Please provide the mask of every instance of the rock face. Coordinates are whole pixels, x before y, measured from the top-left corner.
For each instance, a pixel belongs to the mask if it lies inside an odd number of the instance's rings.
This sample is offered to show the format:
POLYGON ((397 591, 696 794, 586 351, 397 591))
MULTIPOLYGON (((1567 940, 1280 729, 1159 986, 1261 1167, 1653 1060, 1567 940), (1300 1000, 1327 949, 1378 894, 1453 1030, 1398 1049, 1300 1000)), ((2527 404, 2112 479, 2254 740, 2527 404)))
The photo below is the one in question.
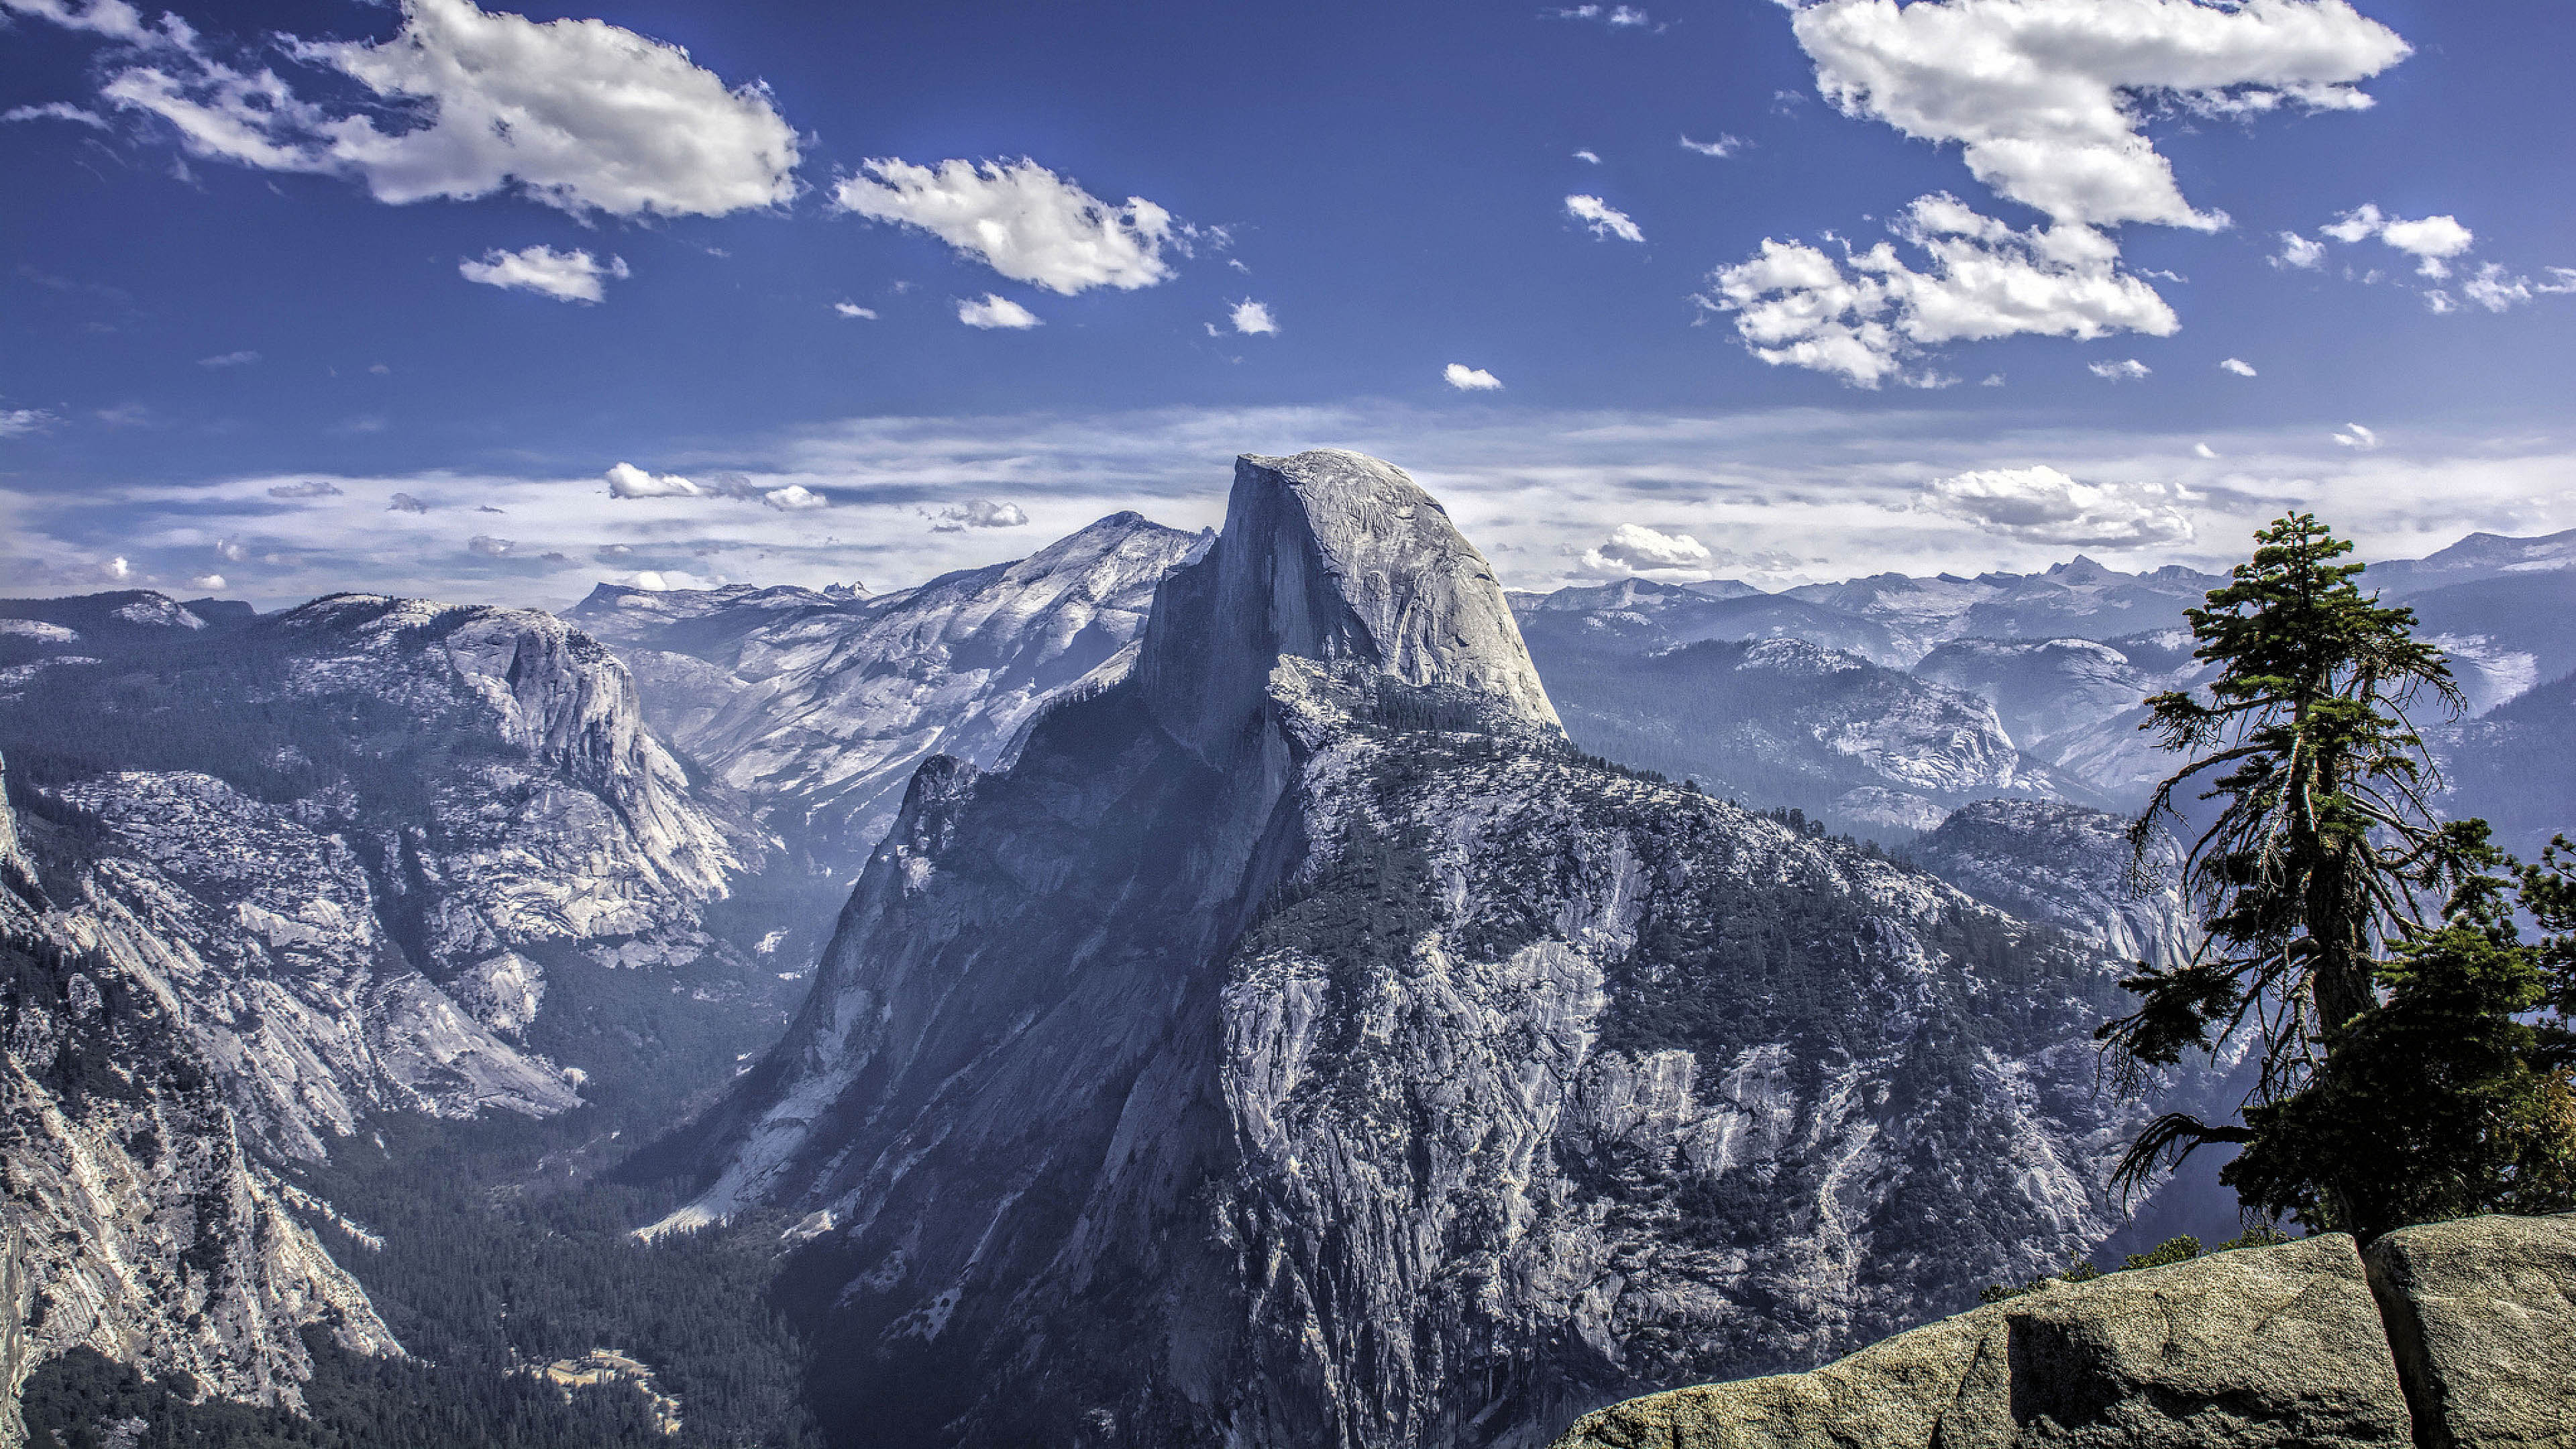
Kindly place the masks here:
POLYGON ((2490 1217, 2404 1228, 2375 1242, 2365 1256, 2414 1414, 2415 1442, 2427 1449, 2515 1449, 2565 1445, 2576 1432, 2576 1214, 2544 1218, 2490 1217))
POLYGON ((257 1138, 231 1106, 227 1066, 188 1022, 194 1002, 173 987, 170 944, 132 929, 130 922, 49 901, 19 843, 12 813, 0 806, 0 1119, 7 1123, 0 1175, 0 1429, 0 1443, 18 1443, 17 1388, 38 1363, 84 1344, 160 1376, 183 1369, 224 1397, 293 1404, 311 1362, 298 1330, 317 1324, 360 1352, 400 1351, 358 1288, 283 1203, 287 1190, 257 1161, 257 1138))
POLYGON ((2576 1402, 2576 1214, 2547 1218, 2489 1217, 2400 1229, 2357 1256, 2351 1238, 2334 1234, 2046 1289, 1899 1335, 1813 1372, 1686 1388, 1615 1405, 1582 1418, 1556 1449, 1931 1449, 1935 1446, 2139 1445, 2218 1449, 2234 1446, 2560 1446, 2569 1443, 2576 1402))
POLYGON ((2238 1251, 2046 1290, 1901 1334, 1813 1372, 1682 1389, 1589 1414, 1556 1444, 1559 1449, 1983 1449, 2046 1445, 2221 1449, 2249 1446, 2356 1449, 2412 1443, 2406 1400, 2362 1263, 2349 1236, 2331 1235, 2266 1249, 2238 1251))
POLYGON ((969 1442, 1399 1446, 1537 1444, 1586 1405, 1657 1382, 1816 1362, 2102 1237, 2114 1216, 2098 1185, 2135 1111, 2093 1095, 2090 1027, 2117 998, 2114 961, 1989 910, 1922 874, 1694 792, 1591 764, 1567 749, 1488 571, 1431 500, 1391 465, 1332 451, 1240 462, 1223 538, 1161 585, 1134 674, 1046 711, 1007 770, 925 761, 783 1043, 657 1165, 697 1164, 709 1186, 669 1227, 761 1208, 807 1214, 783 1280, 818 1349, 817 1410, 858 1445, 969 1442))
POLYGON ((2123 959, 2167 969, 2188 959, 2197 940, 2197 924, 2180 891, 2181 846, 2161 833, 2143 861, 2136 857, 2126 835, 2129 819, 2059 802, 1988 800, 1963 807, 1907 850, 1912 859, 1970 895, 2027 920, 2058 926, 2123 959))
POLYGON ((1120 655, 1139 633, 1156 584, 1199 540, 1127 512, 1110 516, 1018 562, 950 575, 885 596, 788 588, 653 592, 604 584, 565 617, 607 642, 634 670, 652 726, 728 788, 741 792, 844 890, 893 817, 912 769, 934 752, 986 767, 1002 762, 1016 736, 1047 703, 1120 655))

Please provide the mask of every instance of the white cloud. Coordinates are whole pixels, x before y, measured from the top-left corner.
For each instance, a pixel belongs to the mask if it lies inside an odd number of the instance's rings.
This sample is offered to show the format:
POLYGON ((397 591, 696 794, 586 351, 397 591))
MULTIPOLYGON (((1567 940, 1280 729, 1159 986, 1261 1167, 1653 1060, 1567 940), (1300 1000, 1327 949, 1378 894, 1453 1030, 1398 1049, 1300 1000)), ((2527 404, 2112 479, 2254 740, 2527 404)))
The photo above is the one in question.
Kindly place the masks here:
POLYGON ((2419 274, 2436 279, 2449 276, 2448 260, 2465 252, 2474 245, 2474 234, 2450 215, 2434 215, 2411 221, 2384 215, 2376 205, 2366 203, 2321 229, 2325 235, 2350 245, 2374 237, 2393 248, 2417 257, 2419 274))
POLYGON ((2250 364, 2238 358, 2231 357, 2222 360, 2217 365, 2219 369, 2242 377, 2252 378, 2258 375, 2257 369, 2250 364))
POLYGON ((2492 312, 2503 312, 2516 305, 2530 302, 2538 295, 2562 295, 2576 293, 2576 269, 2553 267, 2544 269, 2556 280, 2535 282, 2529 277, 2509 274, 2500 263, 2483 263, 2461 286, 2462 292, 2472 301, 2492 312))
POLYGON ((1601 163, 1601 159, 1599 155, 1588 149, 1579 149, 1571 153, 1572 157, 1587 164, 1597 165, 1601 163))
POLYGON ((652 592, 702 590, 721 586, 722 577, 706 578, 681 570, 643 570, 628 576, 622 581, 633 587, 652 592))
POLYGON ((127 558, 123 556, 114 556, 99 566, 100 572, 109 579, 115 581, 126 581, 134 576, 135 570, 127 558))
POLYGON ((192 34, 110 77, 101 94, 117 105, 163 117, 193 154, 264 169, 352 176, 384 203, 475 198, 510 189, 572 213, 715 215, 785 203, 794 196, 798 141, 762 84, 728 87, 679 48, 594 19, 535 22, 516 14, 484 12, 468 0, 403 0, 403 27, 385 42, 310 42, 281 37, 289 56, 359 82, 376 98, 368 110, 339 110, 304 98, 270 70, 248 73, 209 57, 192 34))
POLYGON ((917 227, 1008 277, 1067 295, 1100 285, 1132 290, 1160 283, 1173 274, 1161 253, 1178 238, 1171 213, 1147 199, 1131 196, 1123 206, 1112 206, 1031 160, 979 163, 951 158, 931 168, 891 157, 865 161, 861 175, 843 179, 834 193, 840 207, 872 219, 917 227))
POLYGON ((1722 133, 1716 142, 1698 142, 1685 134, 1680 137, 1680 144, 1682 148, 1703 156, 1722 159, 1732 157, 1748 143, 1730 134, 1722 133))
POLYGON ((934 519, 931 531, 942 533, 960 532, 969 529, 1024 527, 1029 521, 1027 514, 1016 504, 995 502, 983 499, 971 499, 962 504, 945 508, 934 519))
POLYGON ((1042 320, 1015 301, 990 293, 979 299, 958 299, 958 319, 967 326, 982 329, 1023 330, 1043 325, 1042 320))
POLYGON ((1592 572, 1608 574, 1706 570, 1712 560, 1711 551, 1692 536, 1682 533, 1668 533, 1636 524, 1621 524, 1601 543, 1582 554, 1583 567, 1592 572))
POLYGON ((2362 450, 2371 450, 2380 446, 2380 439, 2373 429, 2357 423, 2347 423, 2346 430, 2332 434, 2333 441, 2342 446, 2362 450))
POLYGON ((1636 28, 1651 24, 1651 16, 1643 9, 1622 4, 1606 6, 1598 4, 1584 4, 1579 6, 1559 8, 1553 12, 1554 18, 1576 20, 1597 21, 1614 28, 1636 28))
POLYGON ((198 359, 198 365, 210 369, 218 369, 252 364, 261 360, 261 354, 255 350, 243 350, 198 359))
POLYGON ((194 588, 210 590, 220 590, 227 587, 227 581, 221 573, 210 572, 202 574, 190 576, 188 580, 189 585, 194 588))
POLYGON ((2135 221, 2209 229, 2226 225, 2223 214, 2198 212, 2181 196, 2170 165, 2139 130, 2153 106, 2166 101, 2211 114, 2250 115, 2292 103, 2312 109, 2360 109, 2371 101, 2353 87, 2411 53, 2393 30, 2356 12, 2346 0, 2246 0, 2218 5, 2192 0, 1921 0, 1901 7, 1887 0, 1816 0, 1795 7, 1792 29, 1815 65, 1820 92, 1847 114, 1880 120, 1915 138, 1963 144, 1965 162, 1982 183, 2063 223, 2106 225, 2135 221))
POLYGON ((1603 239, 1614 236, 1627 241, 1641 243, 1645 241, 1642 232, 1628 215, 1608 205, 1599 197, 1587 195, 1569 195, 1564 200, 1565 210, 1571 217, 1588 225, 1596 238, 1603 239))
POLYGON ((17 122, 45 119, 61 120, 104 131, 110 129, 108 122, 102 117, 81 107, 65 102, 20 105, 0 114, 0 121, 17 122))
POLYGON ((2291 232, 2278 233, 2283 249, 2271 259, 2273 266, 2301 269, 2316 269, 2321 263, 2326 249, 2322 243, 2291 232))
POLYGON ((1906 378, 1906 362, 1926 346, 2023 334, 2093 339, 2124 330, 2163 336, 2178 330, 2178 318, 2149 285, 2117 269, 2117 246, 2092 228, 2067 225, 2016 231, 1945 194, 1917 198, 1890 229, 1930 257, 1931 269, 1916 272, 1885 242, 1839 261, 1811 245, 1765 239, 1759 257, 1714 272, 1704 306, 1736 314, 1736 330, 1761 361, 1834 373, 1864 388, 1906 378))
POLYGON ((621 460, 604 473, 612 498, 624 499, 704 496, 707 491, 686 477, 671 474, 654 475, 621 460))
POLYGON ((855 319, 876 320, 879 314, 875 310, 845 301, 834 303, 833 310, 841 317, 855 319))
POLYGON ((391 495, 387 511, 417 514, 425 514, 428 510, 427 505, 410 493, 398 491, 391 495))
POLYGON ((247 546, 231 539, 219 539, 214 548, 220 557, 228 561, 239 562, 247 560, 250 554, 247 546))
POLYGON ((2152 369, 2141 361, 2133 359, 2099 361, 2088 364, 2086 369, 2094 376, 2111 382, 2142 381, 2151 374, 2152 369))
POLYGON ((12 409, 0 409, 0 438, 6 438, 35 435, 47 431, 62 420, 57 415, 45 409, 16 408, 12 409))
POLYGON ((2194 456, 2207 460, 2214 460, 2222 456, 2205 442, 2200 442, 2193 445, 2194 456))
POLYGON ((333 483, 323 480, 311 480, 292 484, 271 486, 266 491, 270 498, 295 500, 342 496, 343 490, 333 483))
MULTIPOLYGON (((141 43, 158 38, 143 24, 139 12, 123 0, 37 0, 0 0, 0 9, 45 19, 68 28, 100 34, 115 39, 141 43)), ((172 23, 172 17, 164 17, 165 28, 172 23)))
POLYGON ((526 290, 567 302, 598 303, 604 299, 604 280, 625 278, 631 274, 622 259, 614 256, 604 266, 586 249, 558 251, 546 245, 533 245, 517 252, 493 249, 480 258, 460 261, 459 271, 467 280, 500 288, 526 290))
POLYGON ((2193 536, 2192 521, 2179 505, 2187 499, 2180 489, 2153 483, 2086 483, 2050 466, 1970 471, 1935 480, 1926 487, 1924 502, 1930 510, 2023 540, 2064 546, 2123 547, 2187 542, 2193 536))
POLYGON ((760 496, 765 507, 784 512, 796 512, 822 509, 830 506, 827 498, 800 485, 791 485, 763 492, 760 496))
POLYGON ((466 545, 468 550, 476 554, 491 557, 506 557, 516 545, 514 540, 484 535, 476 535, 469 538, 466 545))
POLYGON ((1443 379, 1449 386, 1462 391, 1499 390, 1504 386, 1492 372, 1452 362, 1443 369, 1443 379))
POLYGON ((1276 334, 1279 330, 1277 321, 1265 303, 1247 299, 1232 306, 1229 313, 1229 320, 1235 332, 1245 334, 1276 334))

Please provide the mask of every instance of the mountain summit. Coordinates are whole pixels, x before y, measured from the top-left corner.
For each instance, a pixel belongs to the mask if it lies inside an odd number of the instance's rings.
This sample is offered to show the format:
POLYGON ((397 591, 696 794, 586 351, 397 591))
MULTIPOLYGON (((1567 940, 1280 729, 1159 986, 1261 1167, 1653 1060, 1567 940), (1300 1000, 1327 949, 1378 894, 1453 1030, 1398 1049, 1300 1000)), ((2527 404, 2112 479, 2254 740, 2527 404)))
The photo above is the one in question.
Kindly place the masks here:
POLYGON ((2137 1107, 2094 1095, 2090 1029, 2118 999, 2119 963, 1844 841, 1576 754, 1564 739, 1490 571, 1431 499, 1392 466, 1347 452, 1240 461, 1224 536, 1160 584, 1132 672, 1106 665, 1035 718, 1005 768, 930 757, 859 881, 796 1022, 709 1116, 633 1165, 638 1177, 694 1176, 698 1194, 665 1228, 778 1211, 800 1219, 780 1292, 815 1350, 814 1408, 855 1446, 969 1443, 1414 1449, 1538 1443, 1586 1409, 1647 1387, 1809 1363, 2056 1264, 2117 1220, 2098 1183, 2137 1107))

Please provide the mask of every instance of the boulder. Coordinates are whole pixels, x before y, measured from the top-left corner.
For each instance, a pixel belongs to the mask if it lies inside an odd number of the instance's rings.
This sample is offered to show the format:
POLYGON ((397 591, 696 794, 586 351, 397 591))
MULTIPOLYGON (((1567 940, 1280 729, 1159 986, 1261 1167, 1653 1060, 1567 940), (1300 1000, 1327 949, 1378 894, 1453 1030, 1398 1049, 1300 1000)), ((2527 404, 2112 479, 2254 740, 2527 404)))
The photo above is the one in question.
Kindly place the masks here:
POLYGON ((1579 1419, 1555 1449, 1977 1449, 2040 1445, 2138 1449, 2218 1449, 2222 1446, 2405 1446, 2411 1442, 2409 1409, 2360 1257, 2348 1236, 2326 1235, 2271 1248, 2231 1252, 2073 1285, 2062 1284, 1903 1333, 1814 1371, 1675 1390, 1613 1406, 1579 1419))
POLYGON ((2542 1218, 2491 1216, 2405 1228, 2379 1239, 2364 1256, 2417 1422, 2417 1443, 2428 1449, 2576 1444, 2576 1213, 2542 1218))

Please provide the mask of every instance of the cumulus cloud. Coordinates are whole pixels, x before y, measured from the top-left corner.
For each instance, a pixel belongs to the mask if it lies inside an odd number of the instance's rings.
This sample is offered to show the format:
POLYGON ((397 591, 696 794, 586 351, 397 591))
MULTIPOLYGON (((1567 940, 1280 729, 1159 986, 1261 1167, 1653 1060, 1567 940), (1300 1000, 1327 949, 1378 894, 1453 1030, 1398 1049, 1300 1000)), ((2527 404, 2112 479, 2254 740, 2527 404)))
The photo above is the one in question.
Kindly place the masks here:
POLYGON ((514 253, 495 248, 480 259, 461 260, 458 271, 469 281, 506 289, 528 290, 563 301, 594 304, 604 300, 604 280, 625 278, 631 274, 622 258, 613 257, 604 266, 586 249, 559 251, 544 245, 533 245, 514 253))
POLYGON ((1241 334, 1271 335, 1280 331, 1276 319, 1265 303, 1247 299, 1231 306, 1229 320, 1234 331, 1241 334))
POLYGON ((2365 203, 2320 230, 2328 237, 2351 245, 2374 237, 2390 247, 2417 257, 2419 274, 2437 279, 2449 276, 2448 260, 2468 251, 2475 241, 2474 234, 2450 215, 2434 215, 2410 221, 2386 215, 2374 204, 2365 203))
POLYGON ((2282 232, 2278 234, 2283 249, 2271 259, 2273 266, 2301 269, 2316 269, 2321 263, 2326 250, 2323 244, 2293 232, 2282 232))
POLYGON ((2562 295, 2576 293, 2576 269, 2553 267, 2544 269, 2553 280, 2535 282, 2530 277, 2511 274, 2501 264, 2490 262, 2483 264, 2461 284, 2461 291, 2469 300, 2492 312, 2502 312, 2543 295, 2562 295))
POLYGON ((1594 573, 1648 573, 1662 571, 1698 571, 1706 569, 1712 561, 1711 551, 1689 534, 1667 533, 1637 524, 1621 524, 1601 543, 1582 554, 1583 567, 1594 573))
POLYGON ((843 301, 834 304, 834 312, 845 318, 871 320, 876 320, 879 314, 872 309, 849 302, 843 301))
POLYGON ((2108 360, 2089 363, 2087 370, 2098 378, 2113 382, 2142 381, 2151 374, 2152 368, 2140 361, 2134 358, 2114 361, 2108 360))
POLYGON ((188 580, 189 585, 194 588, 210 590, 220 590, 227 587, 227 580, 221 573, 209 572, 202 574, 190 576, 188 580))
POLYGON ((340 496, 343 490, 329 481, 313 480, 300 483, 270 486, 266 491, 270 497, 281 499, 309 499, 340 496))
POLYGON ((834 193, 838 206, 871 219, 914 227, 929 233, 1009 278, 1068 295, 1096 286, 1135 289, 1158 284, 1173 274, 1162 253, 1179 239, 1175 221, 1167 210, 1139 196, 1114 207, 1028 158, 1000 162, 942 161, 934 168, 890 157, 863 162, 862 174, 842 180, 834 193))
POLYGON ((1642 232, 1628 215, 1608 205, 1602 198, 1588 195, 1569 195, 1563 200, 1567 215, 1588 225, 1597 239, 1605 239, 1614 236, 1627 241, 1641 243, 1645 241, 1642 232))
POLYGON ((2252 365, 2238 358, 2231 357, 2222 360, 2216 365, 2222 370, 2238 376, 2250 378, 2257 376, 2258 372, 2252 365))
POLYGON ((2064 224, 2108 225, 2134 221, 2213 230, 2227 224, 2223 213, 2197 211, 2181 196, 2171 166, 2139 129, 2155 105, 2167 102, 2209 114, 2250 115, 2293 104, 2314 110, 2352 110, 2372 103, 2356 86, 2406 57, 2411 50, 2393 30, 2356 12, 2346 0, 2248 0, 2220 5, 2193 0, 1923 0, 1901 7, 1886 0, 1818 0, 1796 8, 1792 23, 1798 41, 1816 65, 1819 91, 1846 114, 1880 120, 1917 139, 1961 143, 1966 163, 1981 183, 2064 224))
POLYGON ((624 499, 704 496, 707 491, 686 477, 674 474, 654 475, 621 460, 604 473, 612 498, 624 499))
POLYGON ((2193 450, 2195 456, 2205 460, 2216 460, 2221 456, 2218 452, 2205 442, 2194 443, 2193 450))
POLYGON ((1492 372, 1452 362, 1444 368, 1442 376, 1447 385, 1462 391, 1499 390, 1504 386, 1492 372))
POLYGON ((58 415, 43 409, 17 408, 13 409, 0 409, 0 438, 28 436, 45 432, 61 421, 58 415))
POLYGON ((1730 134, 1722 133, 1715 142, 1702 142, 1694 140, 1685 134, 1680 137, 1681 148, 1703 156, 1722 159, 1730 157, 1742 149, 1748 143, 1730 134))
POLYGON ((214 547, 219 556, 229 561, 238 562, 248 560, 249 552, 247 546, 231 539, 220 539, 214 547))
POLYGON ((2372 450, 2380 446, 2380 439, 2373 429, 2357 423, 2347 423, 2345 430, 2331 435, 2334 442, 2342 446, 2362 450, 2372 450))
POLYGON ((2045 465, 2022 468, 1968 471, 1935 480, 1926 487, 1923 503, 1932 510, 2020 540, 2065 546, 2128 547, 2181 543, 2192 539, 2194 526, 2179 505, 2187 499, 2181 489, 2154 483, 2087 483, 2045 465))
POLYGON ((467 547, 471 552, 488 557, 502 557, 508 555, 516 545, 514 540, 484 535, 475 535, 468 539, 467 547))
POLYGON ((2119 330, 2170 336, 2180 325, 2170 307, 2144 282, 2117 269, 2117 245, 2090 227, 2067 225, 2018 231, 1945 194, 1917 198, 1890 229, 1929 258, 1929 268, 1916 271, 1886 242, 1839 260, 1814 246, 1765 238, 1758 257, 1714 272, 1701 305, 1735 315, 1737 332, 1761 361, 1833 373, 1860 387, 1932 379, 1905 371, 1910 360, 1928 346, 2027 333, 2093 340, 2119 330))
POLYGON ((1042 320, 1021 305, 997 294, 989 293, 979 299, 958 299, 958 318, 964 325, 981 329, 1023 330, 1043 325, 1042 320))
POLYGON ((760 496, 762 504, 766 507, 783 512, 795 512, 821 509, 830 506, 827 498, 800 485, 790 485, 763 492, 760 496))
POLYGON ((982 499, 973 499, 944 509, 933 519, 932 532, 958 532, 974 528, 1003 528, 1023 526, 1030 522, 1026 513, 1018 505, 982 499))
POLYGON ((100 572, 110 580, 119 581, 130 580, 136 571, 125 556, 114 556, 100 565, 100 572))
POLYGON ((425 514, 428 510, 428 506, 415 496, 407 492, 396 492, 391 496, 387 511, 417 514, 425 514))
MULTIPOLYGON (((536 22, 515 14, 484 12, 469 0, 404 0, 401 30, 384 42, 312 42, 280 37, 288 56, 364 86, 373 103, 357 109, 310 100, 270 70, 241 70, 207 53, 193 32, 166 23, 164 41, 105 82, 105 100, 168 121, 190 153, 267 170, 342 175, 359 181, 384 203, 476 198, 509 189, 572 213, 715 215, 784 203, 794 195, 798 139, 760 83, 729 88, 680 49, 596 19, 536 22)), ((47 14, 35 0, 8 0, 12 7, 47 14)))
POLYGON ((721 578, 703 578, 680 570, 643 570, 626 577, 623 581, 633 587, 652 592, 701 590, 721 586, 721 578))
POLYGON ((198 359, 198 365, 210 369, 217 369, 248 365, 258 362, 262 356, 257 350, 242 350, 198 359))

